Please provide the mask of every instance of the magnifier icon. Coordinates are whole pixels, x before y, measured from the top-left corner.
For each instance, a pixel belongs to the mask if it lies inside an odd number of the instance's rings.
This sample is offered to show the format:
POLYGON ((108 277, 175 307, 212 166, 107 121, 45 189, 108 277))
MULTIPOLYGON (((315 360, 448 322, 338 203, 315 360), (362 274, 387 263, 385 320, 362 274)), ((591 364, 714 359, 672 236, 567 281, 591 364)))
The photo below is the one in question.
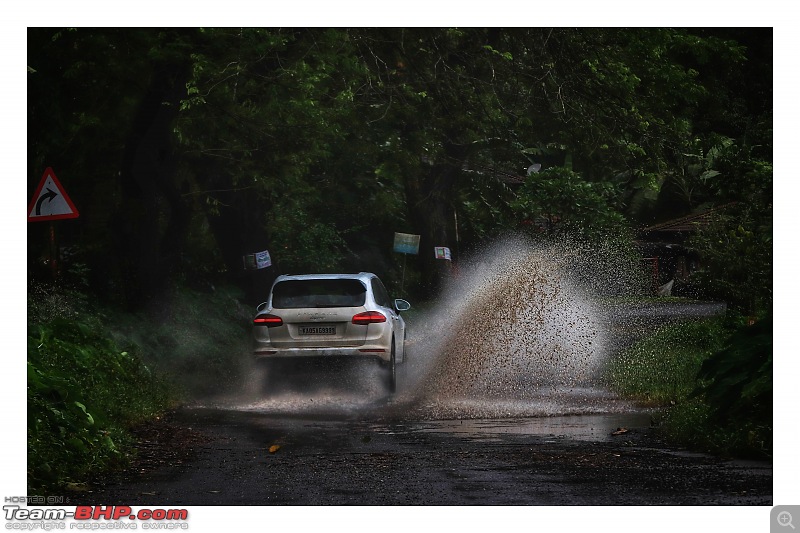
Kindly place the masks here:
POLYGON ((784 527, 788 526, 795 530, 795 526, 792 523, 793 518, 791 514, 787 511, 781 511, 777 516, 777 520, 780 525, 784 527))

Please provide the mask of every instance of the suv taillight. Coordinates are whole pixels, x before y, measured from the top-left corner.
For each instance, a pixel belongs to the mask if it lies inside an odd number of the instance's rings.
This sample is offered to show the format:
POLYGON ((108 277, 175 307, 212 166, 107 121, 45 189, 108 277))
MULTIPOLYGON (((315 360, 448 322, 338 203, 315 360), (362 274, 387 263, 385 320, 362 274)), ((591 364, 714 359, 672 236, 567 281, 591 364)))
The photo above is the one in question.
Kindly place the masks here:
POLYGON ((269 314, 264 315, 260 315, 255 318, 253 322, 254 326, 260 326, 275 327, 283 325, 283 322, 281 318, 275 315, 269 314))
POLYGON ((381 323, 386 322, 386 316, 378 312, 372 311, 355 314, 352 318, 352 323, 359 325, 365 325, 373 323, 381 323))

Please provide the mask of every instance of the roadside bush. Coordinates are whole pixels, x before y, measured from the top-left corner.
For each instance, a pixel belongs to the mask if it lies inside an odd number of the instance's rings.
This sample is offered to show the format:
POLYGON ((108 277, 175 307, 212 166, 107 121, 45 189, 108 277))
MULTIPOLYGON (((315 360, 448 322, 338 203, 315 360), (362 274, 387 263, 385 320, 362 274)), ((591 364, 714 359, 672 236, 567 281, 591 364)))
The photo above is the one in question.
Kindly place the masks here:
POLYGON ((725 348, 704 361, 698 376, 700 384, 691 396, 702 399, 708 407, 708 424, 717 429, 716 433, 724 438, 724 442, 719 444, 713 439, 708 442, 709 446, 744 454, 771 455, 772 445, 773 390, 772 369, 772 317, 757 321, 754 325, 741 327, 726 341, 725 348))
POLYGON ((116 309, 95 306, 93 299, 79 289, 30 284, 28 301, 27 362, 28 446, 28 490, 31 495, 48 494, 84 482, 99 473, 123 466, 135 451, 130 429, 138 423, 157 416, 191 394, 231 391, 243 369, 242 349, 248 339, 249 311, 239 304, 234 291, 223 288, 206 293, 179 289, 152 313, 129 314, 116 309))
POLYGON ((609 365, 605 376, 611 388, 622 395, 648 405, 666 408, 659 418, 659 430, 674 444, 722 455, 766 458, 772 455, 772 321, 769 317, 749 327, 741 317, 728 317, 697 322, 685 322, 669 325, 625 351, 609 365))
POLYGON ((121 350, 105 333, 98 323, 93 323, 88 316, 82 319, 60 318, 28 328, 28 385, 28 490, 30 494, 40 494, 68 484, 84 481, 88 475, 126 463, 125 447, 130 444, 127 429, 134 423, 156 415, 168 407, 171 398, 166 386, 141 360, 135 352, 121 350))

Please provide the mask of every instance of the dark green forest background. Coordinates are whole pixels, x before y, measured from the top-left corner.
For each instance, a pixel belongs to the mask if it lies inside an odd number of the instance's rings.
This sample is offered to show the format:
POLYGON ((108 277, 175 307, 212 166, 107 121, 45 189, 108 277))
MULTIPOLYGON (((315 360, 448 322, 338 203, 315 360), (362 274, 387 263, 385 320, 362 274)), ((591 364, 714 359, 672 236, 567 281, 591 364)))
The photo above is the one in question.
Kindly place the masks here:
MULTIPOLYGON (((393 232, 421 234, 421 255, 408 258, 409 291, 425 298, 435 294, 449 265, 433 258, 433 246, 449 246, 455 258, 511 230, 551 236, 565 234, 590 241, 631 239, 649 224, 727 204, 724 219, 694 242, 706 259, 705 293, 724 297, 752 313, 771 307, 772 101, 772 29, 558 28, 300 28, 58 29, 30 28, 28 34, 28 189, 31 196, 45 167, 52 167, 82 214, 79 219, 56 223, 65 277, 75 273, 97 298, 133 311, 160 304, 178 283, 196 287, 233 281, 242 287, 249 303, 260 301, 274 275, 293 272, 373 270, 397 289, 404 264, 392 250, 393 232), (241 256, 269 249, 275 266, 259 272, 245 272, 241 256)), ((28 225, 28 280, 47 280, 48 224, 28 225)))
POLYGON ((724 301, 731 313, 720 321, 677 327, 638 346, 611 368, 612 389, 639 399, 674 406, 672 431, 691 446, 770 458, 772 442, 772 28, 29 28, 27 32, 27 201, 31 198, 46 167, 51 167, 81 213, 78 219, 27 223, 27 396, 28 488, 34 495, 84 489, 92 475, 125 465, 136 445, 131 429, 173 407, 184 389, 204 395, 240 385, 253 306, 264 299, 273 278, 281 273, 372 271, 383 277, 392 292, 420 304, 433 301, 454 264, 508 234, 579 243, 583 248, 623 250, 637 264, 642 228, 687 215, 715 212, 683 245, 702 260, 690 279, 693 296, 724 301), (420 254, 405 257, 392 251, 395 231, 421 235, 420 254), (257 271, 244 269, 243 255, 269 250, 274 266, 257 271), (50 227, 55 229, 58 273, 51 269, 50 227), (453 263, 434 258, 433 246, 450 247, 453 263))

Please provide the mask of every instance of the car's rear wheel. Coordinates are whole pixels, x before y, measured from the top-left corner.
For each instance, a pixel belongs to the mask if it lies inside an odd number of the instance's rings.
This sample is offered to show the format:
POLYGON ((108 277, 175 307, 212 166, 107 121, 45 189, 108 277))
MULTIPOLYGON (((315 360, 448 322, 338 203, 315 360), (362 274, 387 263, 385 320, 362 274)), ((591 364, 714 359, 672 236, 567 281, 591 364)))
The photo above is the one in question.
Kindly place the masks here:
POLYGON ((390 393, 396 393, 396 353, 395 342, 396 341, 392 340, 390 358, 386 372, 387 373, 386 380, 386 384, 387 388, 390 393))
POLYGON ((283 379, 284 370, 279 361, 272 360, 260 361, 261 374, 260 372, 261 386, 261 395, 265 398, 270 398, 280 391, 283 379))

